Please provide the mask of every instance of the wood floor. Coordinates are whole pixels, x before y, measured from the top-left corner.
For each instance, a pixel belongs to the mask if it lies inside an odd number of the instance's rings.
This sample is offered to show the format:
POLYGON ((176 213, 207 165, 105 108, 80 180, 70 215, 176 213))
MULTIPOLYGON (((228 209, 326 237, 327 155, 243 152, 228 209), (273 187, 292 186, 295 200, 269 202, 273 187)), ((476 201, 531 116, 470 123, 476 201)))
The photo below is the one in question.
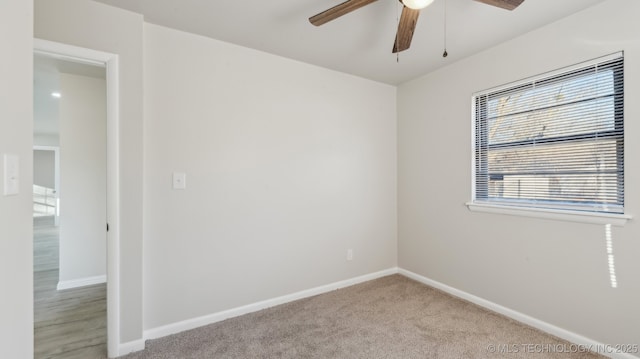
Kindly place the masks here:
POLYGON ((56 290, 58 279, 58 232, 51 217, 34 218, 34 359, 98 359, 107 357, 106 302, 106 285, 102 284, 61 291, 56 290))

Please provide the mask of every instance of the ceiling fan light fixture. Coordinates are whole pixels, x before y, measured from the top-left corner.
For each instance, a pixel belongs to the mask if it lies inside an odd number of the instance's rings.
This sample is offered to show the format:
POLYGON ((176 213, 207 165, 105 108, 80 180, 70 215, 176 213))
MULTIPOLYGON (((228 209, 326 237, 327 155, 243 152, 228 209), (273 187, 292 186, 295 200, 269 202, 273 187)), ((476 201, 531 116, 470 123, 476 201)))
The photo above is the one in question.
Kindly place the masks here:
POLYGON ((407 7, 411 9, 418 10, 425 8, 431 4, 434 0, 402 0, 402 3, 407 7))

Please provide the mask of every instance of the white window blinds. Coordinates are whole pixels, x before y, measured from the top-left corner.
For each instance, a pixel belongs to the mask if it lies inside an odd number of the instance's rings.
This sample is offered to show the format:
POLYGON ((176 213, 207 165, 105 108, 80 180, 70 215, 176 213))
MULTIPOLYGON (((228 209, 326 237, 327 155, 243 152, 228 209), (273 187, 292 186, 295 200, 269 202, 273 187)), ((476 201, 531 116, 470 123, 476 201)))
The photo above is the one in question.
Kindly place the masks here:
POLYGON ((475 175, 474 202, 526 207, 560 209, 612 213, 624 213, 624 116, 623 55, 619 54, 585 64, 569 70, 474 95, 475 145, 475 175))

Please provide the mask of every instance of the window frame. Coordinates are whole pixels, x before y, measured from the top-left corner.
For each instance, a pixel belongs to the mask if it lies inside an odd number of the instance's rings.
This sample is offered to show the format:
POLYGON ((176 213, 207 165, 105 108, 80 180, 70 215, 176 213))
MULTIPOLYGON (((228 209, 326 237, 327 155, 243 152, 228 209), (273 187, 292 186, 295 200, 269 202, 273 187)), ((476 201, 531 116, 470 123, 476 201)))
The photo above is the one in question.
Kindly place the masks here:
MULTIPOLYGON (((515 89, 519 87, 526 88, 533 82, 553 80, 572 73, 578 72, 586 67, 624 57, 623 51, 580 63, 511 83, 474 93, 471 97, 471 180, 471 200, 465 204, 472 211, 532 217, 584 223, 607 224, 622 226, 633 217, 625 213, 624 198, 622 198, 622 213, 612 213, 554 207, 549 208, 533 206, 509 204, 509 200, 501 201, 495 201, 488 199, 477 199, 478 190, 477 185, 476 171, 479 159, 478 147, 482 139, 477 134, 477 123, 476 114, 478 109, 477 98, 515 89)), ((597 139, 598 135, 590 136, 585 136, 586 138, 593 137, 597 139)), ((622 76, 623 86, 625 74, 623 70, 622 76)), ((624 156, 622 162, 619 166, 624 166, 624 156)), ((568 141, 572 136, 566 136, 568 141)), ((623 132, 623 138, 627 135, 623 132)), ((487 183, 487 191, 490 184, 487 183)), ((624 107, 622 111, 624 117, 624 107)), ((623 197, 627 194, 623 192, 623 197)), ((616 121, 615 126, 619 125, 616 121)), ((488 147, 486 143, 484 148, 488 147)))

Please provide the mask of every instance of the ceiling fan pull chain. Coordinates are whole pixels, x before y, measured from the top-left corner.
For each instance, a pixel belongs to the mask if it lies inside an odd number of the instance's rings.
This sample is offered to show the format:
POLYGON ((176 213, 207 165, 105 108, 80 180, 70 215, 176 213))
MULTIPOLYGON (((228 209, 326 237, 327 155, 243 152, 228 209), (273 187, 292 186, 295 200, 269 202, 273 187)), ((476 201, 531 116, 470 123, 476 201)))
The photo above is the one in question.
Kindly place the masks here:
POLYGON ((445 58, 448 56, 447 49, 446 50, 447 46, 447 0, 444 0, 444 47, 443 58, 445 58))

